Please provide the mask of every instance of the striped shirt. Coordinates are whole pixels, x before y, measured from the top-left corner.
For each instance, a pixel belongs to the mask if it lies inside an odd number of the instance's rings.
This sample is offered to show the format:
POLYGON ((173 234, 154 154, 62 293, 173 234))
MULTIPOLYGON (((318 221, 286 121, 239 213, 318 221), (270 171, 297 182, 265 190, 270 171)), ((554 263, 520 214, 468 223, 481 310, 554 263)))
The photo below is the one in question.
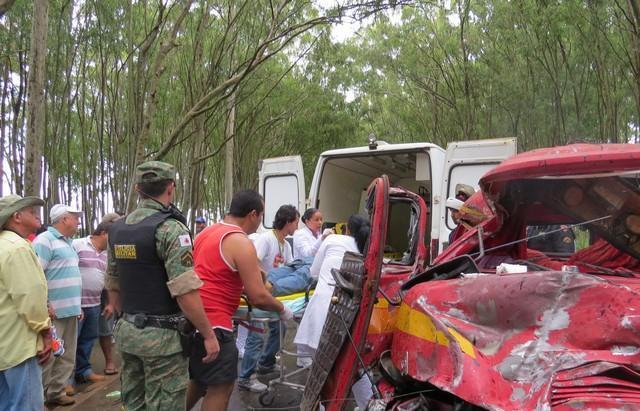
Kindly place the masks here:
POLYGON ((80 315, 80 308, 82 289, 82 282, 78 262, 78 255, 71 244, 71 240, 64 237, 55 227, 49 227, 46 231, 37 236, 32 244, 43 268, 47 282, 49 303, 54 309, 58 318, 65 318, 80 315))
POLYGON ((82 290, 81 307, 92 307, 100 305, 101 299, 101 294, 104 287, 107 262, 107 250, 99 251, 95 248, 91 240, 90 236, 73 240, 72 245, 79 257, 79 267, 82 279, 82 290))

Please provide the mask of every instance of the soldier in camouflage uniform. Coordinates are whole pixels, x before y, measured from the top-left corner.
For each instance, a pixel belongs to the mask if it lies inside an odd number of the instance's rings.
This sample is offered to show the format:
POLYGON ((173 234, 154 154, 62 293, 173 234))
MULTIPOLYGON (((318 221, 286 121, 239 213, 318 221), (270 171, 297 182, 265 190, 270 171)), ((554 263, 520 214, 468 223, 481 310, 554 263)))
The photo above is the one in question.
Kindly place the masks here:
POLYGON ((205 362, 212 362, 218 354, 219 346, 202 306, 198 291, 202 283, 193 270, 192 241, 183 216, 172 204, 175 186, 175 167, 166 163, 151 160, 136 167, 136 189, 141 199, 136 209, 125 218, 113 224, 109 235, 108 264, 106 284, 110 297, 122 315, 114 330, 117 345, 122 355, 122 397, 125 410, 184 410, 186 406, 186 390, 188 379, 188 364, 181 342, 178 324, 184 324, 184 316, 199 330, 205 340, 205 362))

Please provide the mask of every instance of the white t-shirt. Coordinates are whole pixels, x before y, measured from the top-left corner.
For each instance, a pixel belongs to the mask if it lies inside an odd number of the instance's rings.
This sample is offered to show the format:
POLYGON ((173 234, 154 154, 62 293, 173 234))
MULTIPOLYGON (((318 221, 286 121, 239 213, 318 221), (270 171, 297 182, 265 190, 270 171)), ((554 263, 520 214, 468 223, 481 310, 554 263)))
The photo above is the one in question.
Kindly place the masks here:
POLYGON ((279 243, 273 230, 271 230, 259 234, 253 239, 261 269, 268 273, 273 268, 275 268, 290 262, 293 260, 291 247, 285 239, 283 243, 279 243))

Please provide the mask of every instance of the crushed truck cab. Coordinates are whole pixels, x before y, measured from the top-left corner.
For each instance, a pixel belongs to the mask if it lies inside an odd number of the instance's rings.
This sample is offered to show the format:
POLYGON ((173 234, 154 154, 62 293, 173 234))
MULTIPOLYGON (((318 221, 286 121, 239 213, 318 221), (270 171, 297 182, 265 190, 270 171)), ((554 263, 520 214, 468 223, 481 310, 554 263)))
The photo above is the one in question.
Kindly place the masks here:
POLYGON ((339 353, 331 362, 314 363, 303 403, 312 409, 321 400, 327 410, 343 410, 349 387, 365 372, 375 387, 368 405, 369 410, 507 410, 533 409, 550 410, 640 410, 640 243, 640 146, 628 144, 596 145, 580 144, 532 151, 515 156, 485 174, 480 181, 481 191, 471 200, 487 217, 460 235, 426 270, 406 277, 396 289, 379 261, 389 224, 383 222, 393 196, 380 194, 388 184, 385 177, 376 180, 368 191, 367 208, 375 223, 367 254, 346 259, 350 265, 341 267, 334 296, 342 307, 353 309, 348 328, 339 320, 339 309, 334 315, 333 329, 325 327, 317 359, 330 352, 339 353), (578 230, 574 252, 538 251, 529 247, 527 233, 530 226, 558 226, 578 230), (386 331, 383 338, 375 338, 372 328, 377 307, 386 306, 386 331))

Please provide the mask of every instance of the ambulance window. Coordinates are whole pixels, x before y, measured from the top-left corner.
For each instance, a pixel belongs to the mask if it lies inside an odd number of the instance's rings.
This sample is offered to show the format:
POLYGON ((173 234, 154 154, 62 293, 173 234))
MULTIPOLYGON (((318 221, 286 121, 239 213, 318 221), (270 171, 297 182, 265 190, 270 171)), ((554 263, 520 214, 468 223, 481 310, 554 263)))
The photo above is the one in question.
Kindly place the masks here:
POLYGON ((273 221, 276 213, 280 206, 287 204, 293 205, 297 207, 299 198, 298 189, 298 183, 297 176, 293 174, 288 174, 284 175, 268 176, 264 181, 264 195, 265 209, 263 219, 263 224, 265 228, 272 228, 273 221))

